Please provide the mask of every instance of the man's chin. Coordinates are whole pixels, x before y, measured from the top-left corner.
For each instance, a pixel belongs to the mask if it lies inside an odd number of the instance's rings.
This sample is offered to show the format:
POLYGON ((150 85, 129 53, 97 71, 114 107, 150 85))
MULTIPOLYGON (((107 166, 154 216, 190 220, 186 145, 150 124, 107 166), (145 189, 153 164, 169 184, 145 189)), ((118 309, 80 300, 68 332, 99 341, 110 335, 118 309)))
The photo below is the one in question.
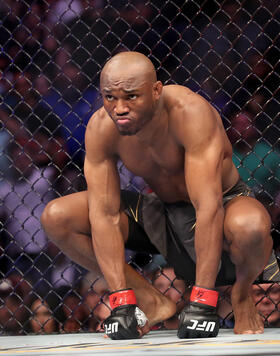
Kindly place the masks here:
POLYGON ((119 134, 122 136, 131 136, 136 134, 137 132, 136 130, 134 131, 122 129, 123 130, 118 129, 119 134))

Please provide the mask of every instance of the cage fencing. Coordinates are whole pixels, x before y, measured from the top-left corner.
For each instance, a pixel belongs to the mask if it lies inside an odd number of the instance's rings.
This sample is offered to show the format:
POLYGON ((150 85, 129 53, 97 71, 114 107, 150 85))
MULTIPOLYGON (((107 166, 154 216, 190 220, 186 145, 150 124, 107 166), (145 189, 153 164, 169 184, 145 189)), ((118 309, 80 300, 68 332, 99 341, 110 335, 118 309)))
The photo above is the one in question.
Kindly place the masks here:
MULTIPOLYGON (((107 286, 102 277, 84 270, 72 262, 55 246, 50 243, 41 228, 40 217, 46 203, 57 197, 86 189, 83 170, 85 128, 92 113, 102 105, 98 84, 100 70, 111 56, 123 50, 141 51, 152 60, 163 83, 184 85, 203 96, 219 111, 234 149, 234 162, 241 176, 254 191, 259 200, 266 206, 272 217, 274 246, 279 255, 280 215, 280 179, 279 62, 279 6, 273 0, 227 0, 221 1, 161 0, 37 0, 1 0, 0 5, 0 66, 1 70, 0 87, 1 98, 0 117, 0 197, 0 333, 9 335, 35 333, 94 331, 102 330, 102 321, 109 314, 107 286)), ((176 302, 179 312, 188 296, 189 286, 177 279, 162 256, 137 253, 126 250, 126 260, 160 290, 176 302)), ((276 283, 254 286, 253 297, 266 326, 280 326, 280 286, 276 283)), ((230 285, 220 288, 219 314, 222 326, 231 328, 234 324, 230 301, 230 285)), ((119 162, 122 188, 145 192, 149 189, 141 178, 134 176, 119 162)), ((161 328, 177 328, 176 317, 157 326, 161 328)))

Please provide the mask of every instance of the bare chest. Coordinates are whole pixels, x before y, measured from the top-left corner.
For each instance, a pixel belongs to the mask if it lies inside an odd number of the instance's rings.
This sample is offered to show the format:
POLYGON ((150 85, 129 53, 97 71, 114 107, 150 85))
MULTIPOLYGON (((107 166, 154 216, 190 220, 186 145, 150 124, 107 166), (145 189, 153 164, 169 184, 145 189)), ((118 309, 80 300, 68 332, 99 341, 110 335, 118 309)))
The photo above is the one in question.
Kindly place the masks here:
POLYGON ((172 141, 169 141, 153 147, 144 146, 138 143, 130 144, 127 142, 122 143, 119 147, 119 155, 125 166, 134 174, 142 177, 148 181, 153 180, 156 178, 159 180, 165 177, 175 177, 182 174, 184 171, 184 150, 172 141))

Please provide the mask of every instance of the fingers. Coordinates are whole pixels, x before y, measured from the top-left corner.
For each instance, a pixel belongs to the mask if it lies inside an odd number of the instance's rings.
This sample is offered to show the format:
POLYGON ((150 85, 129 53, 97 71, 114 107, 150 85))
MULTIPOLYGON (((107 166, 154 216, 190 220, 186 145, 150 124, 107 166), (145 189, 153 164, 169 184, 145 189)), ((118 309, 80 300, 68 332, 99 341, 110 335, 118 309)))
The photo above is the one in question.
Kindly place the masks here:
POLYGON ((138 333, 139 331, 140 338, 146 334, 150 331, 149 323, 147 321, 145 325, 143 326, 145 327, 139 328, 138 329, 138 333))

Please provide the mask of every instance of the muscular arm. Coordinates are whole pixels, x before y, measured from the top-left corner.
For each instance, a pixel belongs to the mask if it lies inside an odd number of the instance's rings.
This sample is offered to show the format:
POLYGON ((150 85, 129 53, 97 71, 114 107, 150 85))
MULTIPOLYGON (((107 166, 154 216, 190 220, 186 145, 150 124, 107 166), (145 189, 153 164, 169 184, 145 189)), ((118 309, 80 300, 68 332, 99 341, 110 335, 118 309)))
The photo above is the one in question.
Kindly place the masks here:
POLYGON ((113 144, 111 135, 107 135, 106 130, 100 130, 100 123, 98 123, 98 118, 93 117, 88 125, 86 133, 86 155, 84 168, 88 189, 89 219, 90 219, 93 245, 96 257, 99 265, 109 286, 110 290, 117 290, 126 288, 126 284, 124 274, 124 245, 120 221, 120 185, 118 172, 116 166, 116 160, 110 148, 113 144))
POLYGON ((210 105, 199 98, 197 103, 195 102, 190 114, 188 113, 192 124, 187 123, 187 127, 181 132, 186 133, 182 139, 185 147, 185 180, 189 196, 195 208, 196 212, 195 243, 196 259, 196 285, 208 288, 214 288, 222 251, 224 211, 222 201, 222 164, 224 155, 223 142, 223 138, 213 110, 210 105))

